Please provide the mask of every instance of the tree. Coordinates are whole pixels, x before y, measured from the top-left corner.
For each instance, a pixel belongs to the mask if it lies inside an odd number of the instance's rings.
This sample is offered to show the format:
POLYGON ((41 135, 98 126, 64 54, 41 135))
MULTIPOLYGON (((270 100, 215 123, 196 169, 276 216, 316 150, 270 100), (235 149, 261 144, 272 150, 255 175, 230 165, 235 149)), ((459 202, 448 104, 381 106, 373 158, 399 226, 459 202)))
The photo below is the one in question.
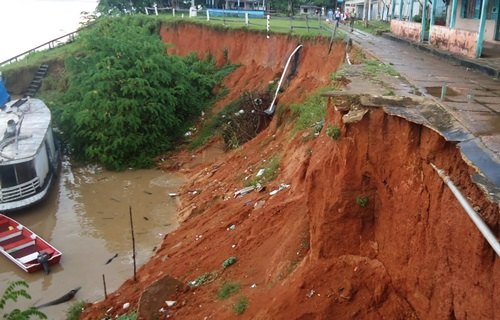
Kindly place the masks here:
POLYGON ((97 7, 97 11, 102 13, 107 14, 118 12, 124 13, 137 12, 144 12, 144 8, 152 6, 153 2, 160 4, 162 2, 160 1, 142 0, 100 0, 97 7))
MULTIPOLYGON (((9 300, 16 302, 19 297, 23 297, 27 299, 31 299, 31 297, 26 290, 30 287, 28 285, 23 279, 18 281, 10 282, 5 290, 3 294, 0 298, 0 311, 4 309, 6 305, 9 300)), ((30 307, 29 309, 23 310, 16 308, 7 314, 3 313, 3 319, 12 320, 26 320, 33 319, 33 317, 40 319, 47 319, 46 315, 34 307, 30 307)))
POLYGON ((118 170, 128 167, 145 167, 151 164, 152 158, 160 153, 173 148, 191 124, 209 104, 212 98, 211 90, 221 77, 211 59, 200 61, 195 55, 184 58, 165 54, 165 45, 157 36, 158 20, 144 16, 123 16, 125 17, 101 18, 90 28, 81 33, 80 44, 82 48, 82 53, 68 59, 65 63, 68 80, 67 88, 54 110, 55 120, 72 149, 74 157, 86 161, 100 163, 110 169, 118 170))

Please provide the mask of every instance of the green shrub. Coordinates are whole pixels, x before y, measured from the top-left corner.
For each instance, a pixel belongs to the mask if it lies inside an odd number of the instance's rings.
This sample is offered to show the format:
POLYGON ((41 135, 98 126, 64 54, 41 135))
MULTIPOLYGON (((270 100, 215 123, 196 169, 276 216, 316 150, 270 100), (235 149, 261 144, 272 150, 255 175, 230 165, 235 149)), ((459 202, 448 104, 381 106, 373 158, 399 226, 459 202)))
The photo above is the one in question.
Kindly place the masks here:
POLYGON ((360 207, 364 208, 368 205, 369 201, 369 198, 365 196, 359 196, 357 197, 356 198, 356 202, 360 207))
POLYGON ((237 262, 237 258, 233 256, 230 257, 223 262, 223 267, 224 269, 227 268, 237 262))
POLYGON ((197 287, 203 284, 212 280, 216 277, 216 274, 212 272, 209 272, 205 273, 194 280, 189 282, 188 285, 191 287, 197 287))
POLYGON ((328 126, 326 132, 326 134, 330 137, 335 140, 338 140, 340 137, 340 128, 336 126, 328 126))
POLYGON ((218 292, 218 298, 221 299, 225 299, 238 292, 240 288, 240 284, 235 282, 225 282, 221 287, 218 292))
POLYGON ((245 296, 241 296, 233 306, 233 310, 236 315, 240 315, 244 313, 248 306, 248 300, 245 296))
POLYGON ((174 56, 165 54, 165 45, 158 36, 159 20, 144 19, 139 16, 122 16, 124 17, 101 18, 91 27, 82 31, 77 39, 80 43, 81 52, 65 59, 65 69, 68 77, 67 86, 59 99, 56 99, 52 108, 56 125, 62 130, 72 149, 74 157, 84 161, 102 163, 107 169, 119 170, 129 167, 147 167, 152 164, 154 156, 174 148, 183 135, 199 116, 213 101, 212 89, 227 73, 232 71, 230 66, 217 70, 214 58, 209 55, 202 61, 194 53, 185 57, 174 56))
POLYGON ((78 320, 85 307, 86 303, 85 301, 78 301, 74 303, 73 303, 66 312, 66 320, 78 320))

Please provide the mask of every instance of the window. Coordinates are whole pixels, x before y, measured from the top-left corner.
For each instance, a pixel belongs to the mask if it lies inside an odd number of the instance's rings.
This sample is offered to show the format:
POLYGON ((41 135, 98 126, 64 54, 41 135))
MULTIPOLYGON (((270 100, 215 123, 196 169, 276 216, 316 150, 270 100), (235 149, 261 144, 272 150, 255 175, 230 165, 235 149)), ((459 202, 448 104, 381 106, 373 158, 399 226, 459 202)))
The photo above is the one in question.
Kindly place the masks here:
POLYGON ((36 172, 34 166, 33 161, 29 161, 29 162, 20 163, 15 165, 16 169, 18 183, 21 184, 25 182, 31 181, 33 179, 37 177, 36 172))
MULTIPOLYGON (((462 0, 462 13, 460 17, 468 19, 479 19, 481 14, 481 8, 483 0, 462 0)), ((493 12, 494 12, 493 7, 494 9, 496 0, 488 0, 488 6, 487 10, 486 19, 494 19, 493 12)), ((495 12, 499 9, 496 8, 495 12)))
POLYGON ((7 188, 12 187, 17 185, 15 172, 14 167, 15 166, 9 165, 5 166, 0 166, 0 187, 3 188, 7 188))

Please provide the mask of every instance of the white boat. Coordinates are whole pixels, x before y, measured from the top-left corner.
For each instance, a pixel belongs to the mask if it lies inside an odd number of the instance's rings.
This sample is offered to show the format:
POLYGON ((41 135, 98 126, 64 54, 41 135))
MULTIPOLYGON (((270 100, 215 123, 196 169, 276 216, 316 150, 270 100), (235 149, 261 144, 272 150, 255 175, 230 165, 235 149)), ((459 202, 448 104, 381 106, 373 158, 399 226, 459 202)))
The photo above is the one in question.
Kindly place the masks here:
POLYGON ((55 142, 51 122, 51 112, 42 100, 29 98, 11 101, 0 108, 0 212, 16 210, 29 206, 43 199, 47 194, 54 178, 58 171, 60 162, 60 150, 55 142))

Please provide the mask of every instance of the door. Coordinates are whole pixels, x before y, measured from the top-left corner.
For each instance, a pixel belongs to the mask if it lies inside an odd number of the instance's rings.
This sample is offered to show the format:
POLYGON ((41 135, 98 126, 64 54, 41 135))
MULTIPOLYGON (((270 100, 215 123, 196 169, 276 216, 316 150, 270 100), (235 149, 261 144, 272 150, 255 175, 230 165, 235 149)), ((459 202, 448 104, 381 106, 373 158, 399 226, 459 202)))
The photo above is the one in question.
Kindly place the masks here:
POLYGON ((495 3, 495 5, 493 7, 493 16, 492 18, 496 21, 496 25, 494 39, 498 41, 500 41, 500 13, 499 15, 500 7, 500 0, 496 0, 495 3))

